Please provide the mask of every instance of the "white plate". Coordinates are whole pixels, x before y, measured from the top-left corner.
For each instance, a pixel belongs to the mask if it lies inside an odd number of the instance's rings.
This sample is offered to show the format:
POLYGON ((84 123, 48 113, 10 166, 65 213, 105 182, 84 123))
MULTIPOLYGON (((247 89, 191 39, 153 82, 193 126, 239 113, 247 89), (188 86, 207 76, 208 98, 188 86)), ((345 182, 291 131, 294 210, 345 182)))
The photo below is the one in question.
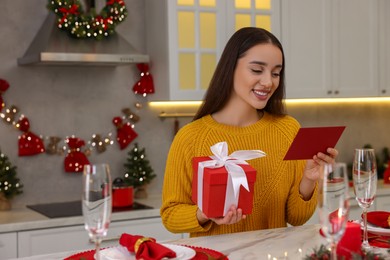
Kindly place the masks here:
MULTIPOLYGON (((100 256, 102 260, 134 260, 136 259, 134 253, 130 253, 125 247, 121 246, 117 246, 115 247, 111 247, 100 251, 100 256)), ((176 258, 171 258, 169 259, 182 260, 188 260, 192 258, 196 255, 196 252, 192 249, 188 247, 171 244, 162 244, 166 247, 172 250, 176 253, 176 258)))
MULTIPOLYGON (((383 228, 373 225, 369 223, 367 225, 367 231, 377 235, 390 236, 390 228, 383 228)), ((361 221, 355 221, 361 224, 361 229, 363 229, 363 220, 359 220, 361 221)))

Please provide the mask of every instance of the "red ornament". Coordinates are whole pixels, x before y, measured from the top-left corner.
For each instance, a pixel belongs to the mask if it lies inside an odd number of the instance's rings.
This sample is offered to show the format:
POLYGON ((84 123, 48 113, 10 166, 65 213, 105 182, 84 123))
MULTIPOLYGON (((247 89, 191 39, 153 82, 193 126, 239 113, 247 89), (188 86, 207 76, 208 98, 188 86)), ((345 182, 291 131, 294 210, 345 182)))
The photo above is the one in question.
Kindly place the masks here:
POLYGON ((73 137, 69 138, 65 141, 70 149, 70 151, 65 158, 64 163, 65 172, 82 172, 84 167, 84 165, 89 165, 90 163, 85 154, 80 151, 81 150, 80 148, 85 145, 85 142, 81 139, 73 137))
POLYGON ((4 109, 5 105, 5 104, 3 100, 2 95, 9 87, 9 83, 6 80, 0 79, 0 113, 3 107, 4 109))
POLYGON ((114 117, 113 120, 113 124, 116 126, 117 130, 117 142, 119 143, 120 147, 121 150, 125 149, 138 135, 132 128, 130 124, 131 123, 127 123, 123 124, 122 119, 119 117, 114 117))
POLYGON ((23 132, 24 132, 19 138, 18 144, 19 146, 19 156, 24 156, 33 155, 45 152, 44 144, 43 143, 42 139, 33 133, 29 131, 30 127, 30 125, 29 120, 25 117, 23 117, 23 118, 19 120, 18 125, 19 129, 23 132))
POLYGON ((133 88, 133 92, 136 94, 140 94, 144 95, 148 94, 152 94, 155 92, 154 87, 153 78, 149 71, 149 65, 145 63, 138 63, 137 66, 141 73, 140 74, 141 77, 139 81, 134 84, 133 88))

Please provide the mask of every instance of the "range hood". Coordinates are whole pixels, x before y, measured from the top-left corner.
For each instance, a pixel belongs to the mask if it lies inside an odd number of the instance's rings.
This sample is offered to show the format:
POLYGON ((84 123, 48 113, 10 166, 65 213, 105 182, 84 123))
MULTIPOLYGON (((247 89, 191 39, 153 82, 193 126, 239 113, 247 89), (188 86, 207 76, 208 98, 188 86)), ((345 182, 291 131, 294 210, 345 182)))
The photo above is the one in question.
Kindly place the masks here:
POLYGON ((76 39, 71 37, 64 31, 57 28, 56 23, 56 17, 54 13, 49 13, 46 19, 29 47, 23 56, 17 60, 18 65, 68 65, 107 66, 115 66, 132 64, 137 63, 149 63, 149 56, 137 52, 133 46, 117 33, 111 35, 105 39, 100 40, 90 39, 76 39))

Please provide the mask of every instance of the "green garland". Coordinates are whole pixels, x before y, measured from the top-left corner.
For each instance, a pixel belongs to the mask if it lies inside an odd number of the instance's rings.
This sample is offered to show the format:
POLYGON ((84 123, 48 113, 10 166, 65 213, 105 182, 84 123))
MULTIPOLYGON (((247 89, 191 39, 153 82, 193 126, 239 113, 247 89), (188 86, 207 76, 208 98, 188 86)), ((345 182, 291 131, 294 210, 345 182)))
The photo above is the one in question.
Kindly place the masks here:
MULTIPOLYGON (((305 260, 327 260, 331 259, 330 253, 328 249, 325 245, 322 245, 318 248, 314 248, 312 254, 308 255, 303 259, 305 260)), ((363 250, 362 254, 357 254, 359 253, 352 254, 352 256, 351 260, 385 260, 386 258, 380 254, 373 253, 369 252, 366 252, 363 250)), ((347 260, 343 257, 341 257, 340 260, 347 260)))
POLYGON ((127 10, 123 0, 107 0, 106 4, 99 14, 96 14, 95 10, 91 8, 91 12, 87 13, 84 12, 79 0, 48 0, 47 8, 55 13, 58 18, 57 22, 58 28, 68 32, 72 37, 79 38, 92 38, 100 40, 109 36, 115 33, 115 27, 127 17, 127 10))

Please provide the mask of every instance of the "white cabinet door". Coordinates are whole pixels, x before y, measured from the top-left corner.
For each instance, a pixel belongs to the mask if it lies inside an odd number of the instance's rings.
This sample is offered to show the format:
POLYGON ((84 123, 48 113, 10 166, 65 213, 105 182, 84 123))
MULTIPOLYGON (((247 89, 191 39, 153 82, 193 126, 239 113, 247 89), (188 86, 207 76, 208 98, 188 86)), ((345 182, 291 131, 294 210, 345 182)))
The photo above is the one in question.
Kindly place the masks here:
POLYGON ((381 96, 390 96, 390 63, 390 15, 389 17, 390 9, 390 1, 386 0, 379 0, 379 32, 380 30, 379 37, 379 44, 380 60, 379 71, 380 75, 379 78, 380 92, 379 90, 381 96))
POLYGON ((296 0, 296 1, 282 1, 282 41, 286 54, 286 88, 287 98, 361 97, 366 96, 379 96, 379 55, 378 48, 380 31, 384 28, 379 27, 378 6, 378 0, 367 1, 363 0, 296 0))
POLYGON ((373 0, 369 1, 363 0, 333 0, 332 15, 332 36, 333 41, 332 52, 332 70, 333 80, 332 85, 333 91, 333 95, 339 97, 353 97, 379 96, 378 77, 379 79, 379 58, 378 45, 379 41, 378 20, 378 0, 373 0))
POLYGON ((17 258, 17 233, 15 232, 11 232, 13 233, 1 233, 0 236, 0 259, 4 259, 17 258))
POLYGON ((390 212, 390 196, 377 196, 375 199, 374 203, 376 204, 376 207, 375 207, 377 211, 386 211, 390 212))
MULTIPOLYGON (((24 231, 18 233, 18 257, 25 257, 33 255, 46 254, 58 252, 93 249, 94 245, 90 240, 86 231, 85 230, 83 225, 76 226, 57 228, 51 228, 39 230, 24 231)), ((107 236, 103 241, 101 247, 115 246, 118 245, 118 239, 122 233, 127 233, 135 235, 141 235, 153 237, 160 241, 183 238, 181 234, 172 234, 165 229, 161 221, 161 218, 150 218, 145 219, 111 222, 107 236)))

